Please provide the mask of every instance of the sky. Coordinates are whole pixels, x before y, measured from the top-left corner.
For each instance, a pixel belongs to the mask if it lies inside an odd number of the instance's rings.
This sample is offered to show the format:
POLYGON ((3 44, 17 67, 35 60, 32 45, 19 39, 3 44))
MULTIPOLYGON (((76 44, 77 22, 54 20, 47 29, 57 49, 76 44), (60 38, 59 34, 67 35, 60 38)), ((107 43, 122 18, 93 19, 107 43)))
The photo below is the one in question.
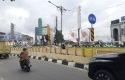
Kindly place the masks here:
MULTIPOLYGON (((91 27, 91 25, 88 20, 88 17, 91 13, 95 15, 96 17, 96 22, 93 26, 94 30, 95 30, 94 35, 97 36, 110 36, 110 25, 112 20, 119 19, 123 16, 125 16, 125 0, 50 0, 50 1, 54 4, 58 6, 62 6, 68 11, 64 12, 63 11, 62 22, 62 31, 65 39, 70 39, 72 38, 70 34, 73 31, 77 33, 78 23, 77 18, 77 14, 78 6, 81 6, 81 30, 86 31, 91 27)), ((16 0, 12 2, 9 0, 0 0, 0 32, 4 32, 9 33, 10 31, 10 24, 13 23, 15 24, 15 31, 18 32, 29 35, 33 37, 34 37, 35 33, 35 27, 38 27, 38 18, 42 18, 43 24, 43 26, 46 26, 48 23, 53 29, 55 26, 55 16, 59 17, 58 18, 58 27, 59 31, 61 29, 60 24, 61 18, 60 11, 53 5, 48 2, 49 0, 20 0, 16 0)))

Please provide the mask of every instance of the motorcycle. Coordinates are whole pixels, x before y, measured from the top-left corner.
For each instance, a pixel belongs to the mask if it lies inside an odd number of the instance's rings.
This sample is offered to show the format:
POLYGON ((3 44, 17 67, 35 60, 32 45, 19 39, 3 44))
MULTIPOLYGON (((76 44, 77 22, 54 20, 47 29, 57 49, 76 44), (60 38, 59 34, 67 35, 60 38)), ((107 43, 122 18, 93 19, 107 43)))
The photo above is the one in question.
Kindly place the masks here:
POLYGON ((21 60, 21 57, 19 55, 20 61, 19 59, 20 66, 23 71, 29 72, 30 71, 30 67, 33 65, 30 65, 30 60, 21 60))

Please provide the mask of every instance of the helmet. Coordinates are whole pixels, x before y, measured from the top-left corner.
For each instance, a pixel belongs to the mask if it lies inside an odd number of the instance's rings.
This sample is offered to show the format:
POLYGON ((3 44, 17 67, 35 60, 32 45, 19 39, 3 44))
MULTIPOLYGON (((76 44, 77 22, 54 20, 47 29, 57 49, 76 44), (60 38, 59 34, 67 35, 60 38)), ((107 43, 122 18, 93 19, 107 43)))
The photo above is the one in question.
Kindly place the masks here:
POLYGON ((23 51, 26 51, 27 49, 28 48, 23 48, 23 51))

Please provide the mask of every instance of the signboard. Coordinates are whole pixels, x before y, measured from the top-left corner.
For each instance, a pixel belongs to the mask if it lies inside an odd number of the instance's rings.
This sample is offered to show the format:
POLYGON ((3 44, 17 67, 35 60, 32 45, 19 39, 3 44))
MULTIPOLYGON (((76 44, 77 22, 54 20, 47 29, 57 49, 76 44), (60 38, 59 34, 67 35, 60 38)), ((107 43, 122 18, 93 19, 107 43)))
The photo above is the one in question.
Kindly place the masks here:
POLYGON ((95 24, 96 20, 96 18, 94 14, 90 14, 88 17, 88 19, 91 24, 95 24))

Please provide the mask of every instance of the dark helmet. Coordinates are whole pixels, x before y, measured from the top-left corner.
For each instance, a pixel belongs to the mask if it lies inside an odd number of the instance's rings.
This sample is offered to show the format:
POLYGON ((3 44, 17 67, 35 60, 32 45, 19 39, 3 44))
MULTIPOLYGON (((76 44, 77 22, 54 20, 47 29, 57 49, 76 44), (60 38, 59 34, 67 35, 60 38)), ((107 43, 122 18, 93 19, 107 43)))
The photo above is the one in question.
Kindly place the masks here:
POLYGON ((23 48, 23 51, 26 51, 27 49, 28 48, 23 48))

